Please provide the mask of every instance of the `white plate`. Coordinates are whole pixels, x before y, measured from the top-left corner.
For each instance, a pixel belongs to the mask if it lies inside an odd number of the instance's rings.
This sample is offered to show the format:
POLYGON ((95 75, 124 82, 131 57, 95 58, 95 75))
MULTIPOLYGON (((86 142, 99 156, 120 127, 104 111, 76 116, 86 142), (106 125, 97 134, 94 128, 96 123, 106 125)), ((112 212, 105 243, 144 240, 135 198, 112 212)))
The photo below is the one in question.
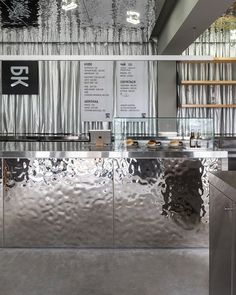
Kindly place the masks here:
POLYGON ((163 146, 161 144, 149 145, 147 142, 146 146, 151 149, 161 148, 159 147, 163 146))

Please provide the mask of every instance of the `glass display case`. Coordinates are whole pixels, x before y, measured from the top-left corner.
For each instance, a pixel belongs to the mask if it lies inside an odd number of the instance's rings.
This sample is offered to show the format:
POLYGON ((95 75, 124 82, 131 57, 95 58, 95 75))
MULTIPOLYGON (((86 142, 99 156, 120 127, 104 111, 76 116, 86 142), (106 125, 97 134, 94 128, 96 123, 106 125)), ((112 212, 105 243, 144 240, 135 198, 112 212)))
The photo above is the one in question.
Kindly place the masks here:
POLYGON ((172 117, 166 118, 156 118, 150 117, 148 118, 114 118, 113 123, 113 133, 115 149, 119 150, 122 149, 128 149, 132 148, 141 149, 151 148, 158 149, 168 148, 189 149, 213 149, 214 135, 213 118, 176 118, 172 117))

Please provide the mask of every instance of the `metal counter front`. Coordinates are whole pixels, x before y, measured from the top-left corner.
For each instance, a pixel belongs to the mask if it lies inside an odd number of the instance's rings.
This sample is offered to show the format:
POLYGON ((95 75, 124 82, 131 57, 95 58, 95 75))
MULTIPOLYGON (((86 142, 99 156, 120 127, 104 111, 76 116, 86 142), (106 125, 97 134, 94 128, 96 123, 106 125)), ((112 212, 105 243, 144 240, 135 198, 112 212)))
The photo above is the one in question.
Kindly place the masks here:
POLYGON ((0 147, 1 166, 0 225, 2 247, 69 247, 134 248, 163 248, 209 247, 209 230, 208 226, 209 218, 209 195, 208 172, 221 170, 221 158, 227 158, 227 152, 221 151, 185 150, 163 150, 151 151, 143 149, 115 151, 110 148, 98 148, 73 142, 66 143, 10 142, 1 142, 0 147))

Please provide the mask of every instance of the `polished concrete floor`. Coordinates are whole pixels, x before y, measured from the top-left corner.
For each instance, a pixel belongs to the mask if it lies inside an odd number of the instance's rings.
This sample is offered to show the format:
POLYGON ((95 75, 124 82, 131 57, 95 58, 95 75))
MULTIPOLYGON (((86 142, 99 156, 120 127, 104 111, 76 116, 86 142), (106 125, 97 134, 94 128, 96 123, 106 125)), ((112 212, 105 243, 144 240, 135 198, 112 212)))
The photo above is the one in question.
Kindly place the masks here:
POLYGON ((186 249, 124 250, 92 250, 64 249, 0 249, 0 294, 3 295, 191 295, 209 295, 208 287, 209 281, 208 271, 209 265, 208 258, 209 254, 207 249, 186 249))

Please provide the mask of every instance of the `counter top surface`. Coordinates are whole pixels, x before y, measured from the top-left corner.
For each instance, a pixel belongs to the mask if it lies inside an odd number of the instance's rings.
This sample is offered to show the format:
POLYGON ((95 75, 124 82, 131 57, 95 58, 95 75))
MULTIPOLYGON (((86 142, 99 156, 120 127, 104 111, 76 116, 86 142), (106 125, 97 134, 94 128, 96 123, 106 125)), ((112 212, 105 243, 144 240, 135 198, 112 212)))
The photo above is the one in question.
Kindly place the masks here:
POLYGON ((204 150, 200 148, 172 148, 166 147, 148 148, 145 146, 135 147, 131 147, 120 149, 115 149, 113 145, 99 147, 91 144, 78 142, 13 142, 0 142, 0 157, 11 158, 9 157, 30 158, 34 157, 39 158, 46 158, 50 157, 61 158, 69 157, 76 158, 228 158, 228 152, 221 150, 211 150, 213 149, 204 150))

